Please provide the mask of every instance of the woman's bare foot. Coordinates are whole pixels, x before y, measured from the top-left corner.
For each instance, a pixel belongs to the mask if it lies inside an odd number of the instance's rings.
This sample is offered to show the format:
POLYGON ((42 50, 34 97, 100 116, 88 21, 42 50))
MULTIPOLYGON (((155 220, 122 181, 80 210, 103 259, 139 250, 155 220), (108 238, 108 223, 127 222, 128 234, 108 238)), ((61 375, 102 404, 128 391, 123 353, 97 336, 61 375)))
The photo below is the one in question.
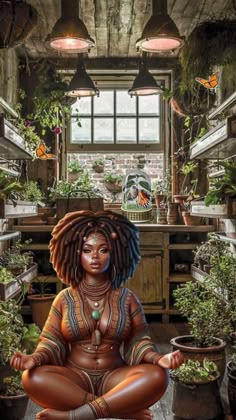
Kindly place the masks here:
POLYGON ((69 411, 63 411, 51 409, 46 409, 42 411, 36 414, 36 420, 69 420, 69 411))
POLYGON ((139 411, 127 414, 122 416, 121 418, 127 419, 138 420, 152 420, 153 418, 153 412, 149 409, 144 409, 139 411))
MULTIPOLYGON (((63 411, 51 409, 45 409, 36 415, 36 420, 69 420, 69 412, 67 411, 63 411)), ((153 414, 151 410, 149 409, 144 409, 137 412, 127 414, 122 416, 121 418, 127 419, 138 420, 152 420, 153 418, 153 414)), ((82 415, 81 420, 85 420, 85 419, 82 415)))

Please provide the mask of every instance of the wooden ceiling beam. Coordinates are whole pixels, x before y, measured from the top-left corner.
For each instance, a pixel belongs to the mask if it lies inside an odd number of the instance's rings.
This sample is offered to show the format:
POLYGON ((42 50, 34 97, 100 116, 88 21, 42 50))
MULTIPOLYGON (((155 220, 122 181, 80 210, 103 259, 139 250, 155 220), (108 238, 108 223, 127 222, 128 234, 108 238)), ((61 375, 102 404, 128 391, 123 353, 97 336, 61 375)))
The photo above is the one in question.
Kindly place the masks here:
MULTIPOLYGON (((84 58, 85 63, 87 71, 100 71, 98 70, 105 71, 114 70, 127 72, 130 70, 137 71, 139 66, 139 57, 106 57, 100 58, 91 57, 89 58, 84 58)), ((149 70, 167 70, 174 69, 178 65, 178 61, 176 58, 160 57, 149 57, 147 63, 149 70)), ((70 71, 76 69, 77 57, 69 57, 65 58, 49 58, 50 63, 53 63, 58 70, 66 70, 70 71)))

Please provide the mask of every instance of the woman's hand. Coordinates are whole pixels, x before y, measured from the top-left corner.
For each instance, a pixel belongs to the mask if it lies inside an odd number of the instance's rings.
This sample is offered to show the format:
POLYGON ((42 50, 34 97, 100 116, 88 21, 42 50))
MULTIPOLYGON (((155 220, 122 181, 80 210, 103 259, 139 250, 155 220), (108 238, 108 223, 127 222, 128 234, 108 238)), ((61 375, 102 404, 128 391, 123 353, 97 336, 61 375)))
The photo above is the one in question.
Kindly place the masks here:
POLYGON ((31 369, 37 365, 35 358, 31 355, 23 354, 25 353, 15 352, 10 361, 10 366, 15 369, 20 370, 22 370, 31 369))
POLYGON ((180 350, 176 350, 176 351, 167 354, 160 358, 157 363, 160 367, 170 369, 175 369, 179 367, 184 361, 184 358, 181 353, 180 350))

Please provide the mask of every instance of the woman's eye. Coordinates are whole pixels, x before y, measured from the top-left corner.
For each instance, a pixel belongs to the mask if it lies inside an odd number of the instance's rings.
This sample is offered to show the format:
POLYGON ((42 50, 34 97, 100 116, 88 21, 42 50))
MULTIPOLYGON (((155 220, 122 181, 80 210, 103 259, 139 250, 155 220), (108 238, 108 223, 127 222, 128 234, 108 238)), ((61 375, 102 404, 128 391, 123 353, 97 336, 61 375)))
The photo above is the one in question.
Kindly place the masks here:
POLYGON ((100 251, 101 253, 105 253, 104 254, 109 252, 110 251, 106 248, 102 248, 100 251))
POLYGON ((83 249, 83 253, 90 253, 92 251, 89 249, 83 249))

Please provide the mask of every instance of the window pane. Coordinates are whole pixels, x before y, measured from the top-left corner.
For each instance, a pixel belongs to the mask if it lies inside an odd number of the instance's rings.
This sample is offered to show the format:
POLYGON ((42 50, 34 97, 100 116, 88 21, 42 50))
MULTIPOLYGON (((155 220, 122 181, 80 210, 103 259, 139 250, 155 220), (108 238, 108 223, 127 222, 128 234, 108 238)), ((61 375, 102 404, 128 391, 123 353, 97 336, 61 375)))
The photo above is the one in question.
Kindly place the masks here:
POLYGON ((117 114, 136 114, 136 99, 135 97, 131 98, 128 94, 127 90, 118 90, 116 94, 116 108, 117 114))
POLYGON ((137 138, 136 131, 136 118, 117 118, 117 131, 116 129, 117 135, 117 143, 136 143, 136 136, 137 138))
POLYGON ((74 117, 71 120, 71 143, 91 143, 91 118, 80 118, 81 127, 79 127, 74 117))
POLYGON ((72 106, 72 115, 76 114, 78 109, 79 115, 84 114, 91 114, 91 97, 85 97, 80 99, 78 98, 76 101, 72 106))
POLYGON ((113 143, 114 141, 114 122, 113 118, 94 118, 94 143, 113 143))
POLYGON ((160 143, 160 122, 159 118, 140 118, 139 121, 139 139, 140 143, 160 143))
POLYGON ((110 91, 105 90, 101 91, 100 92, 100 96, 98 97, 94 97, 94 114, 96 115, 100 114, 113 115, 114 111, 114 91, 110 91))
POLYGON ((139 114, 148 114, 159 115, 160 113, 160 96, 158 93, 157 95, 143 96, 139 96, 139 114))

